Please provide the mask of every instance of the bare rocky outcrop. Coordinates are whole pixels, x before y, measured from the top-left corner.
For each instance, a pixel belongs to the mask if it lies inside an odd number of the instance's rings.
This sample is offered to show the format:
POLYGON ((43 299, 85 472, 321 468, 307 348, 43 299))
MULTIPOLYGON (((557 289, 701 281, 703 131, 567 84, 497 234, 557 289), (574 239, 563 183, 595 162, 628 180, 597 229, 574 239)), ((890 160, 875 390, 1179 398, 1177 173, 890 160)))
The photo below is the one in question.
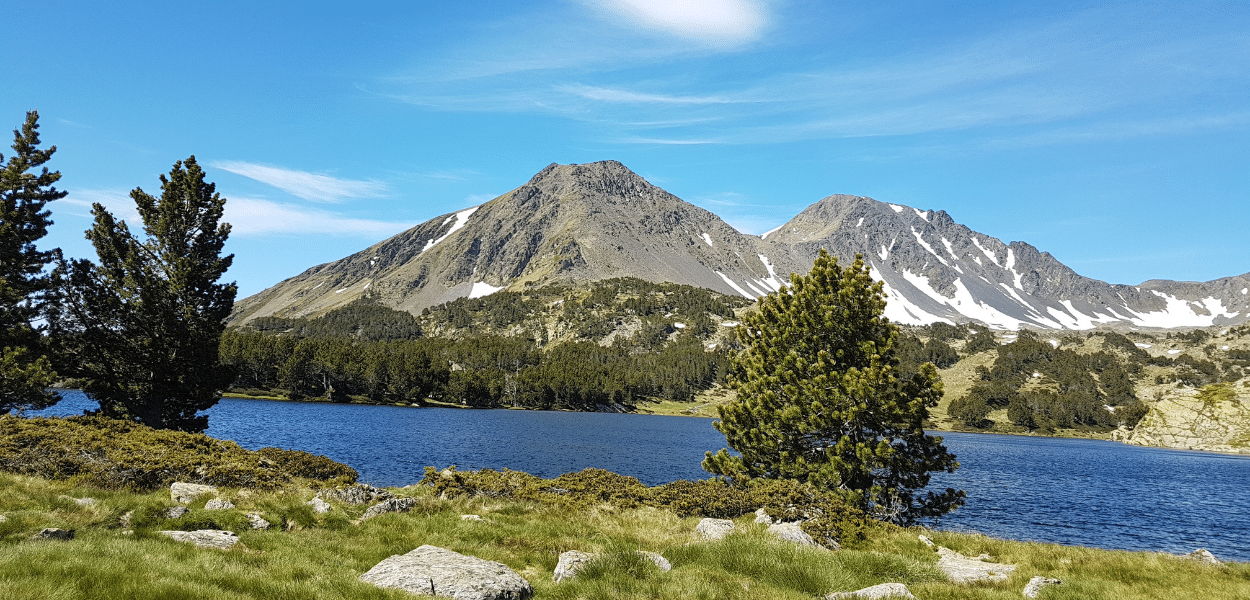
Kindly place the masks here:
POLYGON ((332 510, 331 505, 322 499, 317 497, 312 499, 305 503, 312 507, 313 512, 321 514, 329 512, 332 510))
POLYGON ((189 512, 188 508, 184 506, 175 506, 167 509, 166 513, 166 517, 170 519, 176 519, 181 517, 185 515, 189 512))
POLYGON ((899 583, 884 583, 855 591, 845 592, 837 592, 826 595, 824 600, 834 600, 855 599, 859 598, 868 599, 897 598, 902 598, 915 600, 915 598, 905 584, 899 583))
POLYGON ((1038 598, 1042 588, 1052 585, 1059 585, 1063 583, 1060 579, 1048 578, 1041 576, 1033 576, 1030 580, 1022 592, 1023 596, 1027 598, 1038 598))
POLYGON ((344 488, 323 490, 317 494, 318 498, 340 502, 351 505, 360 505, 379 502, 391 499, 395 496, 388 491, 366 484, 358 484, 344 488))
POLYGON ((939 546, 937 550, 941 557, 936 566, 954 583, 971 583, 985 581, 993 582, 1004 581, 1016 570, 1017 565, 987 562, 990 557, 985 554, 969 558, 955 551, 939 546))
POLYGON ((257 530, 266 530, 271 527, 271 523, 266 520, 258 513, 247 513, 246 516, 252 529, 257 530))
POLYGON ((1214 566, 1222 566, 1224 563, 1217 558, 1208 550, 1201 548, 1189 554, 1184 556, 1184 558, 1190 560, 1203 564, 1214 566))
POLYGON ((235 508, 235 505, 230 501, 219 498, 215 498, 208 501, 205 506, 205 510, 226 510, 235 508))
POLYGON ((388 513, 405 513, 410 511, 418 502, 415 498, 403 497, 398 498, 393 498, 379 503, 371 507, 362 515, 361 520, 368 519, 388 513))
POLYGON ((215 486, 180 482, 175 482, 170 486, 171 495, 171 499, 178 504, 187 504, 199 497, 206 494, 217 494, 218 490, 215 486))
POLYGON ((1225 452, 1250 453, 1250 397, 1246 397, 1246 387, 1228 386, 1231 394, 1223 398, 1214 397, 1202 398, 1198 390, 1188 389, 1173 390, 1152 405, 1151 409, 1124 440, 1128 444, 1157 447, 1225 452))
POLYGON ((532 586, 522 577, 504 564, 464 555, 435 546, 423 545, 405 554, 392 556, 382 561, 360 577, 361 580, 383 588, 401 589, 419 595, 450 597, 456 600, 527 600, 533 596, 532 586))
POLYGON ((722 539, 734 532, 735 527, 732 520, 725 519, 703 518, 697 525, 695 529, 696 534, 703 540, 708 541, 714 541, 722 539))
POLYGON ((221 530, 198 530, 194 531, 158 531, 157 533, 181 542, 191 543, 200 548, 227 550, 234 546, 239 540, 238 536, 233 532, 221 530))

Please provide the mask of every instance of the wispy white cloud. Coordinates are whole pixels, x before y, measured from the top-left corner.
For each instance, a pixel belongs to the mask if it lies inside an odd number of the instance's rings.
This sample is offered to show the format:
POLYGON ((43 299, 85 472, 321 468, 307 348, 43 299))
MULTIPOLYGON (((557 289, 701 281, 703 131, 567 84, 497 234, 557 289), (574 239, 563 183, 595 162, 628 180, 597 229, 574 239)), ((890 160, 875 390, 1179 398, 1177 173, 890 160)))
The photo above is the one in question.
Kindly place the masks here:
POLYGON ((276 187, 293 195, 314 202, 336 203, 349 199, 382 197, 386 195, 388 189, 384 183, 375 181, 340 179, 329 176, 241 161, 213 161, 211 166, 276 187))
POLYGON ((251 198, 232 198, 227 201, 223 220, 232 225, 232 235, 242 237, 266 236, 280 234, 314 234, 377 239, 396 234, 416 224, 410 223, 351 218, 337 212, 291 204, 251 198))
POLYGON ((591 100, 620 103, 649 104, 728 104, 740 101, 730 98, 713 96, 667 95, 577 84, 557 86, 556 90, 567 92, 591 100))
POLYGON ((585 0, 586 4, 594 7, 616 22, 623 18, 641 27, 715 45, 738 45, 755 40, 766 30, 769 21, 766 4, 757 0, 585 0))
POLYGON ((105 207, 116 219, 123 220, 134 230, 141 227, 141 221, 133 200, 129 196, 130 190, 120 189, 77 189, 71 191, 68 196, 50 205, 54 212, 67 214, 78 217, 92 219, 91 210, 93 204, 98 203, 105 207))

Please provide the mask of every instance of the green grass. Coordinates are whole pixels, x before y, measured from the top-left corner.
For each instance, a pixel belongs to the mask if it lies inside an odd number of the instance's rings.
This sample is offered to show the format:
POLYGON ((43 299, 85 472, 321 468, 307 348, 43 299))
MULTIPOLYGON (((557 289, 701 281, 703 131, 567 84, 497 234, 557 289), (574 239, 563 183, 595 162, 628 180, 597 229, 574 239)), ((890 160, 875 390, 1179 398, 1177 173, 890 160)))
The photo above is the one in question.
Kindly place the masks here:
POLYGON ((698 518, 682 518, 658 508, 618 509, 605 505, 579 510, 486 498, 438 499, 427 487, 391 490, 420 499, 414 511, 355 522, 367 507, 336 504, 331 514, 315 515, 304 504, 314 491, 294 486, 265 492, 223 488, 221 495, 238 505, 231 511, 204 511, 204 497, 191 505, 191 513, 177 520, 163 519, 163 509, 171 505, 167 491, 144 493, 100 490, 26 476, 0 474, 0 591, 0 599, 193 598, 217 599, 412 598, 404 592, 380 589, 358 581, 358 576, 386 557, 429 544, 509 565, 534 585, 537 598, 570 599, 808 599, 885 582, 906 582, 917 597, 929 600, 962 598, 1015 599, 1033 574, 1059 578, 1066 584, 1044 590, 1042 599, 1250 599, 1250 565, 1206 566, 1163 554, 1120 552, 1001 540, 983 536, 925 531, 938 543, 971 556, 986 552, 996 561, 1021 565, 1007 582, 959 586, 947 582, 935 568, 937 555, 916 539, 921 530, 881 528, 842 552, 798 548, 772 539, 749 516, 736 520, 741 533, 717 542, 698 542, 693 531, 698 518), (199 549, 155 534, 155 530, 220 524, 238 526, 246 512, 259 512, 275 526, 266 532, 237 529, 241 542, 229 551, 199 549), (602 554, 574 580, 555 584, 551 578, 559 554, 569 549, 602 554), (29 537, 46 526, 77 530, 74 541, 31 541, 29 537), (662 572, 634 555, 635 550, 659 552, 673 564, 673 571, 662 572), (460 514, 481 514, 484 522, 462 521, 460 514), (95 497, 93 506, 79 506, 72 498, 95 497), (121 523, 130 512, 130 527, 121 523))

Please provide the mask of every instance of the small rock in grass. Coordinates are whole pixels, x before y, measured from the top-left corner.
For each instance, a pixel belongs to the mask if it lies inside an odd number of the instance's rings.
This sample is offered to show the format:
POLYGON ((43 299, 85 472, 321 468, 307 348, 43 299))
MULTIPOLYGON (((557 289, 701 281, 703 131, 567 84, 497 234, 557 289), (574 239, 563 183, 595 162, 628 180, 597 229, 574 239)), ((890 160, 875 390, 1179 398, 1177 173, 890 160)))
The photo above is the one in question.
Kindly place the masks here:
POLYGON ((8 519, 8 517, 4 515, 0 514, 0 523, 6 522, 8 519))
POLYGON ((970 583, 984 581, 997 582, 1006 580, 1016 569, 1018 565, 984 562, 990 557, 985 554, 971 558, 966 557, 959 553, 944 547, 938 546, 938 552, 941 557, 936 566, 954 583, 970 583))
POLYGON ((213 486, 180 482, 176 482, 171 485, 171 499, 175 502, 181 504, 186 504, 191 502, 200 496, 206 494, 216 494, 218 490, 213 486))
POLYGON ((1205 549, 1200 548, 1189 554, 1184 556, 1184 558, 1204 564, 1215 566, 1219 566, 1223 565, 1223 562, 1216 558, 1212 553, 1205 549))
POLYGON ((777 523, 768 526, 768 533, 781 540, 791 542, 801 546, 820 547, 811 536, 804 531, 798 523, 777 523))
POLYGON ((235 505, 229 501, 218 498, 215 498, 208 501, 205 506, 205 510, 226 510, 235 508, 235 505))
POLYGON ((928 537, 924 535, 919 535, 919 540, 924 543, 927 547, 931 548, 935 548, 935 543, 928 537))
POLYGON ((310 505, 315 513, 326 513, 331 511, 332 509, 331 505, 320 498, 314 498, 309 501, 306 504, 310 505))
MULTIPOLYGON (((561 554, 557 565, 553 573, 553 580, 557 583, 567 579, 572 579, 587 564, 596 559, 600 555, 572 550, 561 554)), ((662 571, 666 572, 672 569, 672 564, 659 553, 644 551, 635 551, 637 555, 652 562, 662 571)))
POLYGON ((156 533, 168 536, 177 541, 191 543, 198 547, 225 550, 230 548, 238 542, 238 537, 234 532, 219 530, 197 530, 195 531, 159 531, 156 533))
POLYGON ((862 598, 869 599, 896 598, 915 599, 905 584, 899 583, 885 583, 855 591, 845 592, 837 592, 826 595, 824 600, 837 600, 862 598))
POLYGON ((337 501, 352 505, 360 505, 388 500, 394 497, 390 492, 367 484, 357 484, 346 488, 323 490, 317 494, 318 498, 337 501))
POLYGON ((269 529, 271 525, 268 521, 261 517, 259 513, 249 513, 246 515, 252 529, 259 530, 265 530, 269 529))
POLYGON ((58 528, 45 528, 31 538, 34 540, 58 540, 63 541, 72 540, 75 535, 75 530, 66 530, 58 528))
POLYGON ((450 597, 459 600, 527 600, 533 597, 533 587, 522 577, 504 564, 464 555, 438 547, 424 545, 403 555, 395 555, 382 561, 360 577, 361 580, 383 588, 398 588, 415 594, 450 597))
POLYGON ((461 521, 471 521, 480 522, 484 520, 480 515, 472 514, 465 514, 460 516, 461 521))
POLYGON ((169 508, 166 512, 167 518, 174 519, 179 518, 183 516, 190 511, 184 506, 176 506, 169 508))
POLYGON ((735 527, 732 520, 725 519, 703 518, 698 524, 695 529, 696 534, 702 539, 708 541, 716 541, 724 538, 733 532, 735 527))
POLYGON ((756 516, 754 522, 760 524, 770 525, 774 523, 773 519, 768 515, 764 508, 760 508, 755 511, 756 516))
POLYGON ((1027 598, 1037 598, 1042 588, 1049 585, 1059 585, 1063 583, 1060 579, 1048 578, 1041 576, 1033 576, 1023 591, 1023 596, 1027 598))

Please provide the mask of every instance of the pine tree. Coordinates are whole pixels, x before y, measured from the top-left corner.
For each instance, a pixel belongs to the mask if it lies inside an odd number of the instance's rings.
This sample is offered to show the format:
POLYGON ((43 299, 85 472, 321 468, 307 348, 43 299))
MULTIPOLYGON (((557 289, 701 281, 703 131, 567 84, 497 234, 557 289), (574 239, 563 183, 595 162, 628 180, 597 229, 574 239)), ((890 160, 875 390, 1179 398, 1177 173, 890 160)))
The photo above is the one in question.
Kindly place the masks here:
POLYGON ((844 270, 823 249, 808 276, 792 275, 790 285, 759 300, 758 309, 744 318, 737 334, 746 348, 733 359, 730 386, 737 391, 737 400, 718 408, 721 419, 713 424, 740 455, 708 452, 702 468, 738 482, 759 478, 793 479, 838 493, 880 519, 909 524, 920 518, 945 514, 963 503, 963 491, 918 494, 929 482, 931 471, 953 472, 959 465, 937 437, 925 435, 921 425, 942 395, 941 383, 932 364, 922 364, 918 373, 905 377, 897 372, 894 346, 899 329, 882 316, 885 305, 882 284, 873 282, 861 257, 844 270))
POLYGON ((94 227, 86 233, 96 249, 100 264, 80 259, 67 266, 68 285, 51 320, 58 338, 65 340, 74 375, 84 380, 83 390, 100 404, 101 415, 130 419, 158 428, 197 432, 207 428, 207 416, 196 414, 215 405, 234 377, 234 369, 219 362, 219 343, 236 294, 236 285, 216 283, 232 263, 233 256, 220 256, 231 226, 220 222, 225 204, 193 157, 175 164, 168 177, 161 175, 162 194, 158 199, 137 188, 131 193, 143 222, 145 239, 134 236, 124 221, 117 221, 101 204, 93 205, 94 227))
POLYGON ((39 151, 38 111, 29 111, 21 130, 14 130, 13 154, 0 171, 0 415, 16 410, 45 408, 59 400, 59 395, 45 390, 57 378, 46 355, 39 330, 34 325, 54 284, 45 267, 59 256, 59 250, 40 251, 35 243, 45 236, 52 222, 46 204, 67 195, 53 186, 62 176, 44 166, 56 150, 55 146, 39 151))

